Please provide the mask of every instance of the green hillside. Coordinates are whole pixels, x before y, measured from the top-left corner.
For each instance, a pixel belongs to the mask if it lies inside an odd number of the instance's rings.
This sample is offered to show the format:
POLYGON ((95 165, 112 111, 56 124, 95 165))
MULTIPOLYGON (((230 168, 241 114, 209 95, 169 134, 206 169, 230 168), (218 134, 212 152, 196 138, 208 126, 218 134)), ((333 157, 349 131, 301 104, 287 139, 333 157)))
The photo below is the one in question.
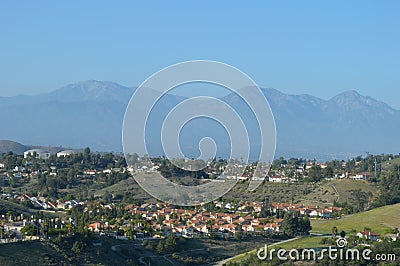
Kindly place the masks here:
POLYGON ((347 216, 337 220, 311 220, 312 228, 313 228, 312 233, 320 233, 329 234, 334 226, 337 226, 340 231, 343 230, 347 232, 354 230, 358 231, 362 230, 366 227, 370 228, 374 231, 383 234, 387 233, 388 230, 395 228, 400 228, 400 203, 399 204, 386 206, 369 211, 347 216))

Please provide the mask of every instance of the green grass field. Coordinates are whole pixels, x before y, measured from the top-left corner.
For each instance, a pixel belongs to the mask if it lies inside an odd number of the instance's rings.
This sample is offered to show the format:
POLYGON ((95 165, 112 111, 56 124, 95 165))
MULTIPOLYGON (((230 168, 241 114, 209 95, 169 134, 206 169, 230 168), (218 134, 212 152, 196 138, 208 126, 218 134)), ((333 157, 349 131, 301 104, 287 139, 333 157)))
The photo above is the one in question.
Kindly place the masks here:
POLYGON ((278 245, 273 248, 279 248, 287 250, 294 249, 300 249, 305 248, 322 247, 326 245, 320 244, 320 243, 323 238, 326 238, 321 236, 316 236, 314 237, 308 237, 299 239, 289 242, 279 245, 278 245))
POLYGON ((383 234, 387 233, 391 229, 396 228, 400 228, 400 204, 386 206, 369 211, 347 216, 337 220, 312 220, 311 222, 313 230, 311 231, 314 233, 320 233, 329 234, 334 226, 337 226, 340 231, 344 230, 344 231, 348 232, 352 230, 356 230, 358 231, 362 230, 366 227, 370 228, 374 231, 383 234))

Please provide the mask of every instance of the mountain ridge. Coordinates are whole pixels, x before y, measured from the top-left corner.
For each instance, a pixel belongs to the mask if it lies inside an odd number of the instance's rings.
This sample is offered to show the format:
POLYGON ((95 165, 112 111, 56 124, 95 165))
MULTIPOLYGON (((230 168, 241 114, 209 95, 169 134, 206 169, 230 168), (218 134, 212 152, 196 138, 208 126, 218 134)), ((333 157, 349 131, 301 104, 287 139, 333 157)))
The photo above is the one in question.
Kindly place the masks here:
MULTIPOLYGON (((118 90, 125 95, 125 94, 132 95, 136 88, 137 87, 128 87, 112 81, 85 80, 74 83, 71 83, 58 89, 54 90, 50 92, 31 95, 20 94, 15 96, 0 96, 0 99, 4 100, 21 99, 21 98, 28 99, 28 98, 33 99, 37 97, 50 96, 50 97, 44 97, 45 100, 55 100, 52 97, 57 97, 61 101, 71 101, 69 97, 63 98, 59 95, 65 96, 65 93, 69 93, 74 90, 80 88, 85 97, 76 97, 75 101, 89 100, 99 98, 103 99, 114 100, 114 97, 109 97, 110 89, 114 93, 118 90)), ((400 111, 397 109, 382 101, 376 99, 370 96, 361 95, 357 90, 350 90, 344 91, 328 99, 324 99, 310 94, 290 94, 284 93, 274 88, 261 88, 261 89, 265 95, 266 94, 283 97, 294 97, 306 99, 312 99, 321 102, 337 102, 346 98, 359 99, 363 99, 365 102, 378 104, 395 111, 400 111)), ((185 97, 172 94, 173 96, 187 98, 185 97)), ((120 102, 127 102, 126 98, 120 102)))
MULTIPOLYGON (((355 91, 346 91, 326 100, 308 94, 290 95, 271 88, 262 88, 262 92, 268 100, 275 117, 278 135, 277 146, 277 155, 311 158, 342 158, 367 152, 376 153, 398 153, 400 146, 394 141, 400 128, 400 112, 385 103, 368 96, 363 96, 355 91)), ((3 119, 3 123, 8 126, 0 128, 0 139, 10 139, 23 143, 29 143, 33 145, 60 145, 81 148, 88 146, 98 151, 122 151, 121 138, 122 123, 126 108, 135 88, 120 85, 114 82, 88 80, 70 84, 52 92, 30 96, 0 97, 0 112, 7 114, 3 119)), ((162 117, 158 112, 169 110, 186 98, 182 96, 168 95, 161 100, 155 117, 162 117)), ((234 94, 230 94, 220 99, 238 108, 246 115, 247 111, 240 99, 234 94)), ((199 132, 193 131, 193 136, 199 136, 199 132)), ((193 148, 197 150, 197 143, 193 148)))

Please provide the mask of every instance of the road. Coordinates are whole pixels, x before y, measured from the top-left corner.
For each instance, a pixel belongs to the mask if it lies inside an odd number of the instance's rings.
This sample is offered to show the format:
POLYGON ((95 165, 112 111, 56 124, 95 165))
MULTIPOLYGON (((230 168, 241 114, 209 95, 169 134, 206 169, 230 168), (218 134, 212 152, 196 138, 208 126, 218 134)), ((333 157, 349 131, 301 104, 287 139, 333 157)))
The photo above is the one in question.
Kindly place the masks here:
MULTIPOLYGON (((272 247, 278 245, 279 245, 303 238, 309 237, 320 236, 332 236, 329 234, 312 234, 308 236, 306 236, 298 237, 287 240, 286 240, 269 245, 267 246, 272 247)), ((230 261, 240 257, 250 252, 245 252, 247 253, 240 254, 234 257, 229 258, 218 262, 212 265, 216 266, 222 266, 229 262, 230 261)))

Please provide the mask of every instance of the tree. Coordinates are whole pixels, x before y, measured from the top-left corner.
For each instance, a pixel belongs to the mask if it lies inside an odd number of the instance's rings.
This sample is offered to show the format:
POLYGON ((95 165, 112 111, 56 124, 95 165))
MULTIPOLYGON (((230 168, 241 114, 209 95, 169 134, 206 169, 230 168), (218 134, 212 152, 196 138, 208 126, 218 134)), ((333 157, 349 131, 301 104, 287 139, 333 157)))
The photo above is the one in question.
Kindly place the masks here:
POLYGON ((359 212, 364 211, 365 208, 369 198, 368 194, 360 189, 354 189, 356 190, 351 190, 351 195, 349 198, 350 201, 352 206, 354 206, 353 211, 354 212, 359 212))
POLYGON ((173 233, 169 235, 166 240, 165 247, 166 249, 171 251, 175 249, 177 243, 175 233, 174 235, 173 233))
POLYGON ((156 248, 156 252, 159 254, 161 254, 164 250, 164 246, 163 241, 159 240, 156 248))
POLYGON ((80 254, 83 250, 85 245, 84 243, 79 241, 75 241, 73 245, 71 250, 76 254, 80 254))
POLYGON ((177 220, 179 217, 177 213, 173 213, 170 215, 170 219, 173 220, 177 220))
POLYGON ((302 219, 300 218, 299 224, 300 222, 301 228, 300 233, 303 233, 308 235, 309 233, 312 229, 311 223, 308 217, 307 216, 302 219))
POLYGON ((270 198, 265 198, 265 199, 262 205, 261 211, 259 215, 259 217, 265 218, 267 217, 271 217, 272 215, 271 211, 270 210, 271 205, 269 199, 270 198))
POLYGON ((86 156, 90 154, 91 152, 90 148, 88 147, 87 146, 84 150, 84 155, 86 155, 86 156))
POLYGON ((338 229, 336 226, 332 228, 332 238, 336 238, 336 237, 338 233, 338 229))
POLYGON ((293 236, 297 234, 309 234, 309 232, 312 229, 310 221, 307 217, 303 218, 299 217, 297 213, 293 213, 287 212, 284 217, 283 226, 283 230, 286 235, 293 236))
POLYGON ((322 170, 320 166, 318 164, 317 166, 313 166, 309 171, 309 180, 313 182, 319 182, 322 178, 322 170))
POLYGON ((241 226, 239 226, 237 233, 236 231, 236 236, 239 240, 243 240, 244 238, 244 234, 243 230, 241 226))
POLYGON ((34 226, 35 225, 30 224, 25 226, 21 229, 21 233, 26 235, 29 236, 33 236, 37 235, 37 231, 34 226))

